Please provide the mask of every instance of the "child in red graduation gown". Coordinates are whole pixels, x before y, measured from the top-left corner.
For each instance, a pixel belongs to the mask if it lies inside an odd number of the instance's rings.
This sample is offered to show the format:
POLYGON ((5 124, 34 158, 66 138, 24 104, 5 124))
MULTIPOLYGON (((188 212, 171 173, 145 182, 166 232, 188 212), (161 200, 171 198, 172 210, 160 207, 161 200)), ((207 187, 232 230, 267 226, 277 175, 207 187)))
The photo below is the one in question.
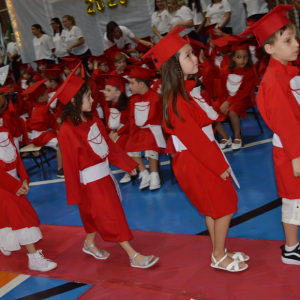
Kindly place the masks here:
POLYGON ((126 146, 126 150, 128 153, 139 165, 140 176, 141 182, 139 188, 142 189, 148 187, 151 191, 161 187, 158 171, 158 165, 159 155, 163 153, 164 149, 166 148, 166 144, 161 125, 162 119, 162 113, 161 96, 153 91, 150 87, 150 82, 155 76, 155 71, 153 70, 140 67, 132 67, 131 71, 128 78, 130 89, 134 96, 130 99, 129 116, 130 135, 126 146), (141 151, 145 151, 145 157, 148 159, 151 173, 148 172, 141 156, 141 151))
POLYGON ((44 84, 46 80, 42 80, 29 87, 24 93, 30 96, 35 102, 35 107, 33 111, 32 116, 30 120, 30 127, 32 131, 31 136, 31 143, 37 146, 47 146, 52 148, 57 151, 57 177, 64 178, 62 162, 61 150, 58 143, 57 136, 59 126, 53 113, 49 109, 47 103, 49 98, 45 84, 44 84))
POLYGON ((227 145, 231 145, 232 149, 235 150, 242 148, 240 117, 245 118, 248 109, 251 103, 251 94, 254 90, 256 79, 256 75, 253 70, 253 66, 249 49, 249 40, 246 39, 235 42, 232 46, 232 51, 230 64, 227 69, 222 69, 220 79, 220 85, 221 89, 218 91, 219 95, 218 100, 214 103, 214 107, 219 115, 218 121, 216 127, 218 133, 222 136, 222 140, 220 144, 221 149, 224 149, 227 145), (234 141, 233 143, 231 137, 227 134, 221 122, 227 118, 229 116, 233 129, 234 137, 234 141))
POLYGON ((205 215, 206 222, 211 238, 213 249, 211 267, 232 272, 244 271, 248 266, 243 262, 250 258, 242 253, 235 253, 227 252, 225 248, 225 242, 232 214, 237 211, 237 195, 230 177, 233 173, 225 157, 214 138, 212 126, 218 115, 204 100, 201 93, 201 84, 197 76, 198 68, 198 62, 197 57, 193 55, 192 47, 178 34, 185 29, 180 26, 175 29, 149 51, 149 55, 153 58, 157 68, 161 67, 162 77, 162 89, 164 112, 163 123, 165 131, 172 136, 174 146, 177 151, 173 159, 173 166, 174 172, 181 187, 191 201, 200 212, 205 215), (166 44, 171 51, 165 52, 166 44))
POLYGON ((87 235, 82 251, 98 259, 107 259, 110 255, 107 251, 98 249, 94 242, 97 231, 101 234, 104 240, 118 242, 129 256, 132 267, 145 268, 153 266, 159 259, 152 256, 142 256, 133 249, 128 241, 133 237, 126 220, 121 201, 121 195, 119 187, 109 168, 109 162, 135 175, 137 164, 115 143, 109 137, 101 120, 90 113, 92 105, 91 88, 84 80, 74 75, 79 64, 67 78, 62 86, 53 97, 52 101, 57 98, 65 104, 64 111, 62 117, 63 124, 60 130, 58 138, 62 149, 65 172, 67 199, 68 204, 78 204, 81 216, 87 235))
POLYGON ((57 267, 57 264, 45 258, 42 254, 42 250, 36 250, 34 244, 43 237, 39 228, 40 223, 37 215, 26 196, 29 190, 29 178, 24 167, 21 159, 15 146, 11 135, 7 129, 2 126, 2 119, 0 119, 0 208, 0 250, 4 255, 9 256, 12 251, 20 250, 21 246, 25 246, 28 252, 29 265, 29 269, 40 271, 48 271, 57 267))
POLYGON ((298 58, 299 47, 296 28, 287 17, 286 12, 292 9, 294 5, 278 5, 269 13, 240 35, 246 35, 253 33, 265 52, 270 56, 270 61, 259 88, 257 99, 258 108, 263 118, 266 123, 274 133, 273 142, 273 154, 275 174, 278 193, 282 200, 282 219, 286 242, 282 247, 282 262, 286 264, 300 265, 300 252, 298 240, 298 231, 300 223, 300 151, 300 100, 299 96, 300 84, 299 69, 291 64, 298 58))
MULTIPOLYGON (((105 107, 105 112, 106 128, 110 138, 123 150, 125 151, 125 147, 127 142, 129 138, 129 99, 125 93, 125 86, 128 81, 121 76, 115 75, 104 75, 107 80, 105 87, 105 100, 107 101, 107 105, 105 107)), ((131 176, 127 171, 124 176, 120 181, 120 183, 126 183, 131 181, 131 176)))

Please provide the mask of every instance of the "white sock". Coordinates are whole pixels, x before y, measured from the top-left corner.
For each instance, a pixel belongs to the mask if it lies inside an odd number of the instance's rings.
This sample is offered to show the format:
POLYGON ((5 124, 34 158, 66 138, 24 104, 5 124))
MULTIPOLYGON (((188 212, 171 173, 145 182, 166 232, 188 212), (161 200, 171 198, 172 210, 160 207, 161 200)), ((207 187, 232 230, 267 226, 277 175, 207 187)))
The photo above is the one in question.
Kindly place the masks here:
POLYGON ((285 250, 289 252, 294 251, 292 250, 296 250, 294 249, 299 245, 299 241, 295 246, 289 247, 286 245, 285 246, 285 250))

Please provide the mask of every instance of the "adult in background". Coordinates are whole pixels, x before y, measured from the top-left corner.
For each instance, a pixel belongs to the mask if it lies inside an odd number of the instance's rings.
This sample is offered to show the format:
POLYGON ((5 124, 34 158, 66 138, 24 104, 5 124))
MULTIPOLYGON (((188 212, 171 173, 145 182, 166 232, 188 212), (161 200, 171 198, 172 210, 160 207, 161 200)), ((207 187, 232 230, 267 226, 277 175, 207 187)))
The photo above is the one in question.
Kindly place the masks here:
POLYGON ((167 0, 168 5, 173 11, 172 17, 170 23, 171 24, 170 31, 174 29, 178 26, 182 26, 186 28, 180 35, 183 36, 188 35, 189 38, 200 41, 199 37, 196 33, 194 27, 193 14, 190 8, 189 8, 184 0, 167 0))
POLYGON ((188 0, 188 6, 192 11, 193 15, 193 19, 196 31, 196 32, 199 36, 202 43, 203 42, 206 46, 207 40, 206 36, 201 34, 202 31, 205 26, 206 22, 207 5, 206 4, 203 0, 188 0))
POLYGON ((88 69, 88 63, 89 55, 93 55, 92 54, 88 46, 85 42, 82 32, 80 28, 76 26, 76 23, 74 17, 69 15, 65 15, 62 19, 63 26, 67 29, 66 34, 66 39, 67 47, 68 45, 67 51, 69 55, 73 54, 78 55, 87 71, 88 69))
POLYGON ((206 16, 207 20, 207 25, 209 25, 217 23, 221 31, 227 34, 232 34, 232 27, 230 26, 231 12, 231 8, 229 3, 228 0, 211 0, 211 5, 207 5, 207 12, 206 16))
POLYGON ((151 21, 152 29, 154 33, 160 40, 165 36, 167 35, 170 29, 170 26, 171 16, 168 11, 166 1, 164 0, 154 0, 155 2, 155 9, 153 13, 152 12, 152 17, 151 21))
POLYGON ((22 63, 19 53, 18 46, 16 42, 14 33, 11 33, 11 43, 10 41, 7 45, 7 50, 6 52, 12 67, 14 74, 15 80, 17 83, 20 77, 20 72, 18 64, 22 63))
POLYGON ((242 0, 243 2, 243 4, 247 12, 247 17, 251 19, 259 20, 269 12, 268 5, 269 0, 242 0))
MULTIPOLYGON (((128 49, 128 47, 126 43, 127 38, 129 38, 136 43, 140 43, 145 45, 149 47, 151 47, 154 45, 150 42, 148 42, 137 38, 127 27, 123 26, 119 26, 116 22, 112 21, 111 21, 107 24, 106 28, 106 32, 104 36, 104 39, 106 47, 109 48, 115 44, 116 44, 119 49, 128 49)), ((134 48, 129 50, 134 50, 132 51, 127 51, 127 53, 135 52, 134 48)))
POLYGON ((56 63, 55 62, 55 55, 54 57, 55 47, 51 37, 44 32, 39 24, 35 24, 31 26, 32 33, 34 36, 33 42, 36 60, 46 59, 47 61, 47 65, 56 63))
POLYGON ((61 58, 67 56, 68 54, 67 49, 68 47, 66 41, 66 30, 64 30, 61 21, 57 17, 51 19, 51 26, 53 30, 53 37, 52 37, 54 45, 55 45, 55 54, 57 58, 59 63, 63 62, 62 61, 61 58))

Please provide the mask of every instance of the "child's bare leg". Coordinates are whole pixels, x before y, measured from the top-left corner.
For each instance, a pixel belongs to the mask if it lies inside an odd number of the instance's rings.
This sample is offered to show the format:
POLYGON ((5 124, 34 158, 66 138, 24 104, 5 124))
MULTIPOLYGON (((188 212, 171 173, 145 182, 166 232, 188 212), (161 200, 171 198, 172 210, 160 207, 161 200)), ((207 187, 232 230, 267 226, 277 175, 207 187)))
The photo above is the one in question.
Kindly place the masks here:
POLYGON ((151 173, 152 172, 158 172, 158 160, 152 158, 148 158, 149 165, 151 173))
MULTIPOLYGON (((129 258, 133 258, 137 251, 134 250, 130 244, 129 241, 124 241, 126 242, 120 242, 119 244, 123 249, 128 254, 129 258)), ((142 261, 142 260, 146 257, 140 254, 135 259, 136 263, 139 265, 140 265, 142 261)), ((151 257, 150 255, 148 262, 149 262, 149 264, 154 257, 153 254, 151 257)))
POLYGON ((223 126, 224 125, 220 122, 216 121, 216 128, 217 132, 221 135, 222 139, 221 144, 225 144, 226 143, 226 139, 227 140, 230 138, 225 129, 223 126))
POLYGON ((144 163, 142 157, 132 157, 132 159, 134 159, 139 165, 139 166, 138 168, 141 173, 143 171, 146 170, 145 164, 144 163))
MULTIPOLYGON (((86 238, 86 242, 88 246, 92 245, 95 241, 95 239, 97 232, 92 232, 94 233, 88 233, 86 238)), ((99 249, 96 245, 92 247, 90 247, 90 249, 93 253, 97 253, 99 250, 99 249)), ((103 255, 106 256, 107 254, 107 250, 106 252, 105 250, 103 255)))
POLYGON ((63 168, 63 164, 62 157, 61 149, 59 145, 59 144, 56 145, 58 146, 57 153, 57 170, 59 170, 63 168))
POLYGON ((283 223, 284 232, 285 234, 286 246, 291 247, 296 246, 298 242, 298 233, 299 227, 300 226, 291 224, 283 223))
POLYGON ((213 250, 214 248, 214 222, 216 221, 209 216, 205 216, 205 220, 207 228, 208 228, 209 233, 211 240, 213 250))
POLYGON ((31 254, 36 253, 36 249, 34 244, 29 244, 25 245, 25 247, 28 253, 31 254))
MULTIPOLYGON (((237 113, 233 111, 229 111, 228 114, 229 115, 233 130, 235 140, 236 139, 241 139, 241 124, 240 119, 237 113)), ((241 142, 237 141, 234 143, 238 144, 241 142)))

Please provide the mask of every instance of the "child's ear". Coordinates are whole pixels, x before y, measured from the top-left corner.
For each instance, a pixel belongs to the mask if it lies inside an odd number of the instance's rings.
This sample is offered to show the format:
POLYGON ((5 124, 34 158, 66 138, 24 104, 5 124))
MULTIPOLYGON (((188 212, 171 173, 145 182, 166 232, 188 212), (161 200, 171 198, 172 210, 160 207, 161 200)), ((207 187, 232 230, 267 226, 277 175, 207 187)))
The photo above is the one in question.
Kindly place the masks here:
POLYGON ((122 96, 121 95, 121 91, 116 91, 117 98, 118 97, 122 96))
POLYGON ((267 43, 264 47, 265 52, 270 55, 274 54, 274 47, 272 45, 268 44, 267 43))

